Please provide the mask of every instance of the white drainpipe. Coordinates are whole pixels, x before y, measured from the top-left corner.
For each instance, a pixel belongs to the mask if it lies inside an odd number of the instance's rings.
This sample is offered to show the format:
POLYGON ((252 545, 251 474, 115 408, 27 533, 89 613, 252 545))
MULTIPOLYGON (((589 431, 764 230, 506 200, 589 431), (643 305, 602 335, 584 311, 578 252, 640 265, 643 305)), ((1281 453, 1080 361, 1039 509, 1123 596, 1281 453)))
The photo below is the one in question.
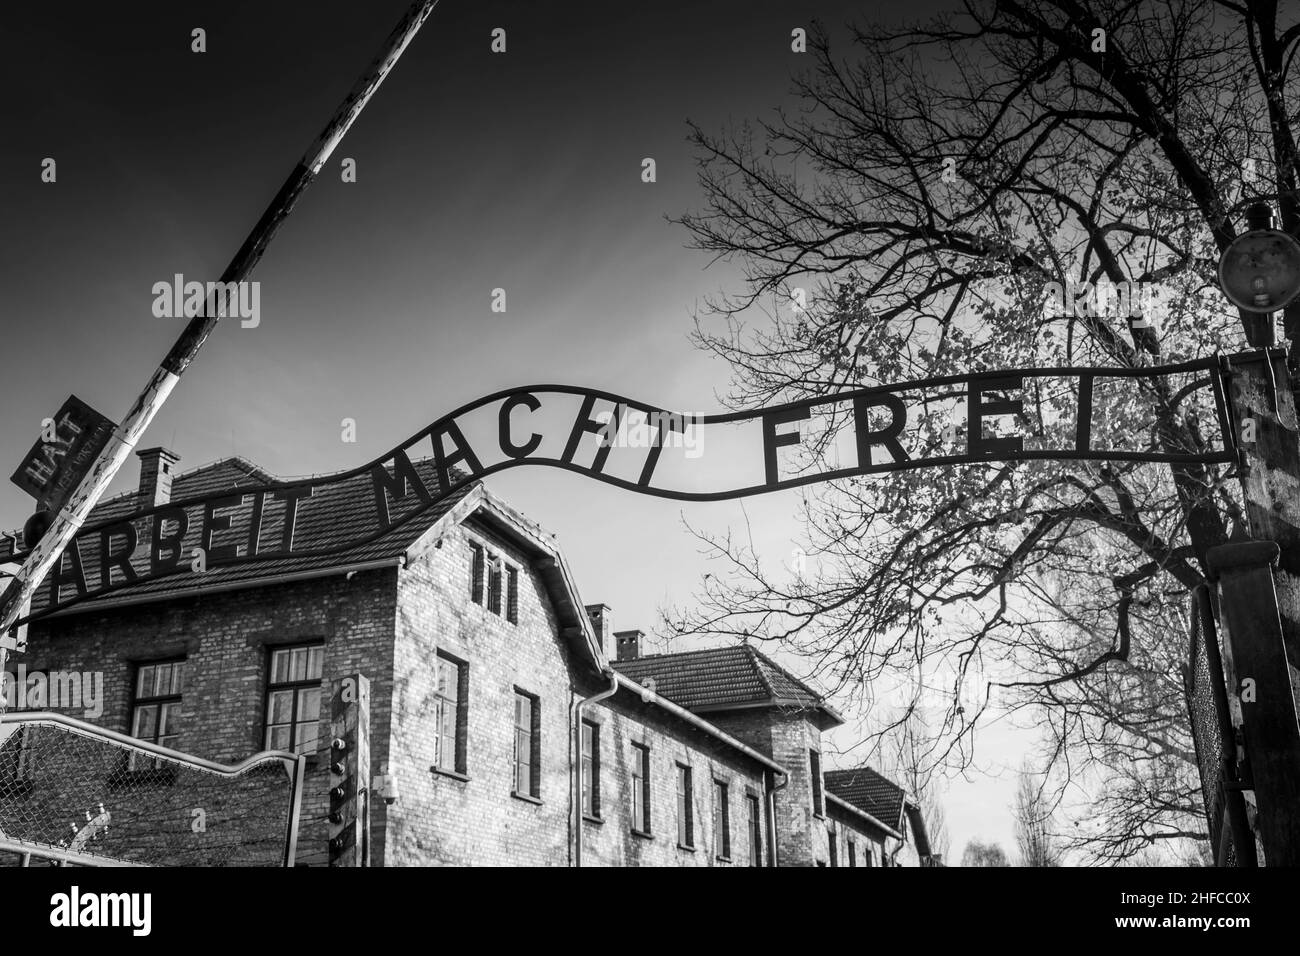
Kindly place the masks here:
POLYGON ((768 814, 768 826, 770 842, 769 865, 773 867, 779 866, 778 855, 778 839, 776 821, 776 792, 789 785, 789 773, 782 773, 782 779, 779 786, 775 784, 776 773, 772 773, 773 783, 767 794, 768 814))
POLYGON ((572 811, 571 818, 573 830, 573 865, 581 868, 583 843, 582 834, 582 713, 586 705, 611 697, 618 689, 617 675, 607 664, 603 673, 610 679, 610 686, 588 698, 576 698, 573 705, 572 734, 572 786, 571 795, 572 811))

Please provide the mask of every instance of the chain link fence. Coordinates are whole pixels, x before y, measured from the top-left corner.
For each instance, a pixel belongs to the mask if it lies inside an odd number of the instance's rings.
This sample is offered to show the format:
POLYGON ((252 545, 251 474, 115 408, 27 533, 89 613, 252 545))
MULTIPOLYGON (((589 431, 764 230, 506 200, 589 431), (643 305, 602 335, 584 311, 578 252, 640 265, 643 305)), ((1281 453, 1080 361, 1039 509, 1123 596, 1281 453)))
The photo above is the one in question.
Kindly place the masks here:
POLYGON ((1203 585, 1196 589, 1192 600, 1189 657, 1184 673, 1186 697, 1207 819, 1207 823, 1215 865, 1222 867, 1254 866, 1253 840, 1245 823, 1244 806, 1236 775, 1237 761, 1235 736, 1227 707, 1227 696, 1214 613, 1208 589, 1203 585))
POLYGON ((229 767, 148 744, 57 713, 19 714, 0 714, 0 865, 34 865, 269 866, 293 865, 304 758, 281 752, 262 753, 229 767))

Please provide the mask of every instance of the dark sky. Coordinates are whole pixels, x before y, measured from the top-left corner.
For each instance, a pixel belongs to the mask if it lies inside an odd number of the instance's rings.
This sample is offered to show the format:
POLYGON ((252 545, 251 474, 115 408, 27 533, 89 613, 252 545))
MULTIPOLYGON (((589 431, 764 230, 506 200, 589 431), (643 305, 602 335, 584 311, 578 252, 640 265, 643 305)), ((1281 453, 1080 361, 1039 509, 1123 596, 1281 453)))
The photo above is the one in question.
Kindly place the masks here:
MULTIPOLYGON (((318 473, 361 464, 462 402, 503 387, 549 381, 594 386, 685 411, 712 412, 729 373, 687 343, 692 313, 704 295, 737 286, 735 268, 685 248, 686 232, 664 219, 700 205, 685 119, 710 127, 766 114, 782 103, 800 56, 790 51, 790 30, 810 23, 808 13, 790 2, 701 4, 442 2, 277 237, 254 276, 261 282, 261 324, 254 330, 223 322, 142 442, 173 447, 186 469, 236 451, 282 476, 318 473), (358 182, 343 184, 338 165, 345 156, 357 160, 358 182), (489 52, 490 31, 507 29, 507 54, 489 52), (357 420, 357 444, 339 441, 343 418, 357 420), (640 181, 642 158, 656 158, 657 183, 640 181), (490 311, 495 287, 507 290, 507 313, 490 311)), ((179 330, 180 321, 152 315, 152 285, 174 276, 213 280, 407 5, 388 3, 141 3, 6 12, 0 54, 11 103, 0 161, 0 257, 9 376, 0 446, 16 465, 46 417, 72 392, 117 421, 179 330), (208 53, 191 53, 191 29, 206 29, 208 53), (57 160, 57 183, 39 181, 44 157, 57 160)), ((695 573, 676 562, 628 596, 621 568, 653 568, 656 551, 694 549, 675 531, 679 505, 635 500, 574 476, 531 472, 502 476, 493 485, 565 538, 591 599, 613 604, 623 624, 647 626, 669 589, 681 601, 695 573)), ((0 502, 9 524, 21 524, 31 502, 6 484, 0 502)), ((816 4, 827 23, 844 23, 851 5, 816 4)))
MULTIPOLYGON (((283 477, 340 470, 372 459, 455 406, 502 387, 548 382, 595 386, 683 412, 715 412, 730 372, 689 345, 692 314, 705 295, 738 288, 737 268, 686 248, 687 234, 664 218, 702 206, 685 120, 712 130, 788 106, 789 78, 804 61, 790 50, 790 31, 818 18, 834 28, 855 17, 897 19, 901 10, 850 2, 560 3, 443 0, 288 221, 254 275, 261 283, 261 325, 251 330, 223 321, 141 443, 174 448, 184 470, 236 452, 283 477), (342 184, 338 165, 345 156, 357 161, 358 183, 342 184), (507 29, 507 54, 488 51, 493 27, 507 29), (491 289, 507 290, 507 314, 490 311, 491 289), (655 157, 658 182, 641 183, 642 158, 655 157), (339 440, 343 418, 357 420, 357 444, 339 440)), ((6 384, 0 443, 6 477, 38 435, 40 422, 73 393, 118 421, 180 329, 180 321, 153 317, 151 286, 174 275, 215 280, 282 181, 407 7, 407 2, 174 2, 7 4, 0 15, 0 72, 8 94, 0 148, 0 283, 6 384), (39 181, 44 157, 57 160, 57 183, 39 181), (207 31, 207 53, 189 51, 194 27, 207 31)), ((491 487, 560 537, 586 601, 611 604, 616 628, 654 628, 658 606, 686 603, 707 567, 681 519, 713 531, 735 528, 780 562, 798 542, 792 494, 703 506, 640 497, 552 469, 522 469, 489 479, 491 487)), ((33 503, 7 481, 0 492, 0 525, 21 526, 33 503)), ((911 17, 939 5, 927 0, 899 7, 911 17)), ((132 461, 115 488, 133 488, 138 472, 132 461)))

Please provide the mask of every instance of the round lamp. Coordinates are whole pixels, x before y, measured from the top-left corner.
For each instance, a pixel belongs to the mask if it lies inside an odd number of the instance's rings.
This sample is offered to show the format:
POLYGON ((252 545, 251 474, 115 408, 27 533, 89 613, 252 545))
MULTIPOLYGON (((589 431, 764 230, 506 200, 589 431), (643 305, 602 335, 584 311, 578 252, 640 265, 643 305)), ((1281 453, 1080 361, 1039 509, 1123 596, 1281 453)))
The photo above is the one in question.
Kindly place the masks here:
POLYGON ((1300 294, 1300 242, 1285 232, 1271 228, 1271 216, 1265 206, 1261 209, 1253 207, 1247 215, 1252 228, 1232 241, 1221 257, 1218 270, 1220 285, 1228 299, 1244 311, 1255 313, 1273 313, 1281 310, 1300 294))

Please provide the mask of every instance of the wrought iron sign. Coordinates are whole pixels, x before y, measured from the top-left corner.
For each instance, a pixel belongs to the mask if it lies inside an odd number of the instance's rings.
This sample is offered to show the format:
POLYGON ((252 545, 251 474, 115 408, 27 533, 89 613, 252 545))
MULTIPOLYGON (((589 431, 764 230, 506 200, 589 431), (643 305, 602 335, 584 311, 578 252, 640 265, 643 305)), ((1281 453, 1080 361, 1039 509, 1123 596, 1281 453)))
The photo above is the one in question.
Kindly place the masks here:
POLYGON ((287 558, 328 557, 375 542, 451 499, 469 482, 525 464, 569 470, 638 493, 694 502, 730 499, 836 479, 944 465, 1041 460, 1093 460, 1181 463, 1228 463, 1236 460, 1219 362, 1213 359, 1149 368, 1047 368, 984 372, 870 387, 753 410, 697 416, 661 409, 607 392, 555 384, 498 391, 443 416, 382 457, 346 472, 315 479, 259 484, 153 507, 85 526, 61 556, 24 621, 35 620, 72 605, 160 578, 287 558), (1094 429, 1094 395, 1103 387, 1123 393, 1136 387, 1160 388, 1170 404, 1203 387, 1211 388, 1221 439, 1214 450, 1172 450, 1156 441, 1153 429, 1094 429), (824 454, 790 463, 801 448, 827 434, 842 437, 842 455, 824 454), (939 423, 964 418, 964 435, 939 423))

